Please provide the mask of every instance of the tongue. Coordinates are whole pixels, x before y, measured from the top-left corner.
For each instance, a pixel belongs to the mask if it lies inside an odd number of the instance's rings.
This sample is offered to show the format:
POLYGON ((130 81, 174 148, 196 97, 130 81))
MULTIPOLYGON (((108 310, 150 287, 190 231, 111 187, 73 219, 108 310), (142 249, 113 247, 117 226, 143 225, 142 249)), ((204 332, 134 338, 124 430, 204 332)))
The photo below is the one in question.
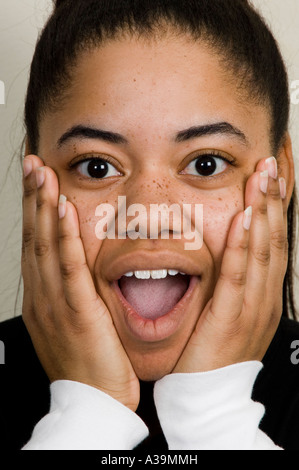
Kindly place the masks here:
POLYGON ((130 277, 122 277, 119 282, 120 288, 124 297, 137 313, 144 318, 154 320, 164 315, 172 310, 172 309, 184 295, 189 285, 189 277, 181 275, 171 276, 168 275, 165 279, 138 279, 134 276, 130 277))

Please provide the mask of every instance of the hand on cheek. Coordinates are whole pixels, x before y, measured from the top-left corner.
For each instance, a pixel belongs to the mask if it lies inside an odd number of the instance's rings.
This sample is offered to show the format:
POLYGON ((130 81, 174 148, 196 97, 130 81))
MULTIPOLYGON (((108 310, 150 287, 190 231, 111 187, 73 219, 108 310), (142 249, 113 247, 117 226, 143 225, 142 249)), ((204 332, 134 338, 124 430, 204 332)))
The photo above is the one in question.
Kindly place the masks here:
POLYGON ((139 383, 114 327, 110 314, 95 288, 86 260, 83 244, 81 239, 77 212, 74 206, 63 197, 59 197, 59 186, 57 176, 51 168, 44 166, 42 161, 35 155, 25 158, 24 165, 23 231, 22 271, 24 283, 23 318, 40 360, 51 382, 62 379, 85 383, 101 390, 135 411, 139 402, 139 383))
POLYGON ((287 203, 285 199, 285 180, 277 178, 277 161, 272 158, 260 161, 255 172, 248 180, 245 192, 245 206, 247 210, 236 215, 229 232, 222 262, 220 275, 212 297, 201 314, 195 329, 173 372, 198 372, 211 370, 242 362, 262 359, 268 348, 277 328, 282 312, 282 288, 287 265, 287 203))

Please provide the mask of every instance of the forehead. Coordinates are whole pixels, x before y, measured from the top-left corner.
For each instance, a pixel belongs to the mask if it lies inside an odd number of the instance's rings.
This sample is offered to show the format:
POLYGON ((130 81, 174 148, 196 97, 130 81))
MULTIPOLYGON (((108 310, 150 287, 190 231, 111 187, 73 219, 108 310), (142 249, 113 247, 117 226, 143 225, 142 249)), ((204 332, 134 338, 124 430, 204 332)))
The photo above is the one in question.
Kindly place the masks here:
POLYGON ((269 117, 265 107, 259 106, 250 99, 246 90, 240 90, 239 81, 223 64, 221 58, 204 43, 199 43, 187 37, 170 35, 156 40, 137 39, 133 37, 111 41, 100 47, 80 55, 72 74, 72 83, 58 111, 45 116, 43 129, 64 127, 67 121, 70 127, 76 124, 97 124, 104 128, 111 129, 127 136, 135 136, 145 131, 163 135, 174 133, 178 129, 183 129, 198 123, 208 123, 228 121, 234 124, 237 120, 240 127, 247 127, 253 138, 255 131, 262 127, 268 138, 270 130, 269 117))

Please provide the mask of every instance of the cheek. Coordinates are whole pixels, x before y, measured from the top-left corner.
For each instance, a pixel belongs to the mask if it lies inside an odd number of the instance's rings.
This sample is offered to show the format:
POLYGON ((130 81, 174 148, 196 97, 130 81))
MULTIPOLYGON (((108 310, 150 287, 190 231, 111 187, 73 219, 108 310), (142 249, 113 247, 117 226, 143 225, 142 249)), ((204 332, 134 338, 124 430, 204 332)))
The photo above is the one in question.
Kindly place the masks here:
POLYGON ((100 249, 103 242, 96 237, 96 232, 95 228, 99 218, 95 216, 96 205, 78 201, 73 200, 73 203, 76 207, 78 215, 79 220, 80 230, 81 237, 86 255, 87 263, 92 273, 93 272, 93 268, 100 249))
POLYGON ((243 194, 240 192, 231 195, 230 198, 220 198, 212 204, 211 202, 204 205, 203 222, 203 235, 204 243, 207 247, 216 265, 220 265, 226 245, 228 235, 233 219, 238 213, 244 209, 244 199, 243 194))

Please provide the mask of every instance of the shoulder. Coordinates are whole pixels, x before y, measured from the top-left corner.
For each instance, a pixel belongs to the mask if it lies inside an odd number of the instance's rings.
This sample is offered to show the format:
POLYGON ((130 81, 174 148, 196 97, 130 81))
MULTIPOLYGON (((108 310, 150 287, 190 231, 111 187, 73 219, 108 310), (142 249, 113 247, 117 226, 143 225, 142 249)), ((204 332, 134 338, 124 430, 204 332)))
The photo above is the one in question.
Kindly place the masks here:
POLYGON ((21 316, 17 316, 8 320, 0 322, 0 340, 8 345, 16 338, 22 338, 22 340, 26 340, 28 335, 25 325, 21 316))
POLYGON ((36 423, 48 412, 50 396, 49 389, 49 381, 39 361, 24 323, 21 317, 17 317, 0 323, 0 340, 4 350, 4 362, 0 366, 0 413, 1 417, 0 436, 1 449, 6 449, 15 450, 19 449, 29 440, 32 431, 36 423))
POLYGON ((299 322, 288 318, 282 317, 279 326, 271 344, 263 360, 265 368, 270 367, 274 360, 277 364, 277 366, 282 366, 284 370, 286 367, 288 371, 292 370, 296 377, 299 369, 293 369, 291 365, 295 365, 291 358, 293 351, 296 346, 296 342, 299 341, 299 322))
POLYGON ((7 371, 9 371, 11 366, 18 364, 24 364, 25 360, 30 360, 30 365, 32 362, 39 363, 37 358, 28 332, 21 316, 18 316, 0 323, 0 339, 3 344, 5 355, 5 363, 7 371))
MULTIPOLYGON (((263 360, 264 367, 261 376, 264 382, 268 381, 275 382, 281 382, 283 378, 289 386, 293 382, 299 385, 299 360, 295 361, 294 358, 294 351, 296 354, 296 343, 299 350, 299 322, 283 317, 280 322, 279 326, 271 344, 263 360)), ((298 389, 298 398, 299 396, 299 387, 298 389)), ((298 360, 299 358, 299 351, 298 353, 298 360)))
POLYGON ((295 335, 298 339, 299 329, 299 321, 298 321, 284 317, 282 317, 279 327, 279 330, 285 335, 289 336, 293 336, 295 335))
POLYGON ((262 429, 268 434, 275 443, 286 449, 294 449, 299 450, 299 430, 297 425, 299 418, 299 322, 285 318, 282 318, 274 338, 263 360, 263 368, 258 377, 254 387, 253 399, 264 404, 266 410, 265 415, 261 424, 262 429))

